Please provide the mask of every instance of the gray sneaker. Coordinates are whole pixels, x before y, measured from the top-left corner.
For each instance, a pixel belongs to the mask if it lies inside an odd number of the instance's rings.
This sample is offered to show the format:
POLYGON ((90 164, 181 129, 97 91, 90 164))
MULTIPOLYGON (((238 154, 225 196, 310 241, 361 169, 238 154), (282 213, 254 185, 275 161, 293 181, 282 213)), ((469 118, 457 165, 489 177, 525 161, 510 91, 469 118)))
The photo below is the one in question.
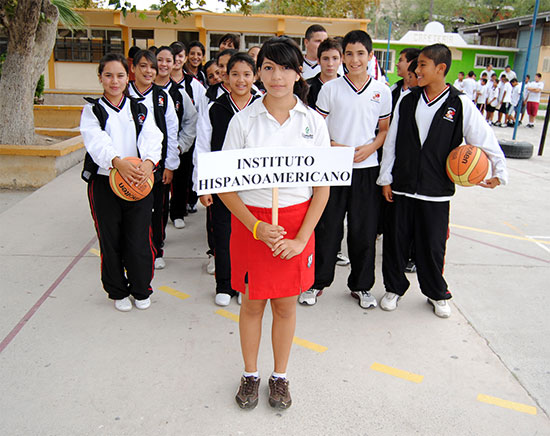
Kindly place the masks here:
POLYGON ((341 266, 346 266, 350 264, 350 262, 349 258, 340 252, 337 254, 337 258, 336 265, 341 266))
POLYGON ((260 377, 249 376, 249 377, 242 376, 240 386, 235 398, 238 405, 243 409, 252 409, 256 407, 258 403, 258 393, 260 382, 260 377))
POLYGON ((281 409, 286 409, 291 406, 292 402, 289 390, 289 382, 287 379, 270 377, 269 382, 269 403, 271 407, 281 409))
POLYGON ((318 289, 312 288, 310 288, 310 289, 306 291, 301 293, 299 296, 298 301, 300 304, 309 305, 315 305, 317 301, 317 297, 322 295, 323 291, 318 289))
POLYGON ((351 295, 355 298, 359 300, 358 302, 361 308, 367 309, 371 307, 377 307, 377 303, 376 298, 372 295, 371 295, 369 291, 351 291, 351 295))

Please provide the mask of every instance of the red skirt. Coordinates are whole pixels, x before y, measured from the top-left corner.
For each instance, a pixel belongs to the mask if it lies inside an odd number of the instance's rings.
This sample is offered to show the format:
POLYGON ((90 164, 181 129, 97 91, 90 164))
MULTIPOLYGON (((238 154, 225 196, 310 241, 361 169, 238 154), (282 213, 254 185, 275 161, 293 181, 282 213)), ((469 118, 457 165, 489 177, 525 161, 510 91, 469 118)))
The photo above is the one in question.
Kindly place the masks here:
MULTIPOLYGON (((282 260, 279 256, 274 257, 272 251, 263 241, 253 239, 253 234, 232 214, 230 247, 231 259, 231 280, 233 289, 245 294, 245 277, 248 277, 249 299, 268 299, 295 296, 309 289, 314 283, 315 248, 314 232, 313 232, 303 252, 289 260, 282 260)), ((279 225, 283 226, 287 233, 284 238, 294 239, 302 224, 310 203, 308 201, 303 203, 279 209, 279 225)), ((263 208, 246 206, 256 218, 265 222, 271 223, 272 208, 263 208)))

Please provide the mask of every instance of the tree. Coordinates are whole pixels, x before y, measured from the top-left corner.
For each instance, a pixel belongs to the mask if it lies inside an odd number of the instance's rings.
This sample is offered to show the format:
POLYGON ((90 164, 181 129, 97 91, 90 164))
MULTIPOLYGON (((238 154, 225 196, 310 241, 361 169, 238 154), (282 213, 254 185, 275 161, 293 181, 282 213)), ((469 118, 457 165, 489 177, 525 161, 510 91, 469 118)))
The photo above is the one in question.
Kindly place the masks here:
MULTIPOLYGON (((93 0, 0 0, 0 26, 5 31, 8 40, 5 60, 2 67, 2 75, 0 79, 0 144, 32 144, 34 140, 33 96, 39 79, 45 70, 55 44, 58 21, 67 17, 64 13, 70 11, 72 6, 93 6, 93 0)), ((164 21, 176 21, 179 16, 185 15, 191 6, 191 0, 160 1, 160 18, 164 21)), ((125 14, 130 11, 136 11, 135 6, 124 0, 110 0, 110 4, 121 10, 125 14)), ((229 7, 238 6, 245 12, 250 11, 249 0, 227 0, 223 2, 229 7)), ((198 0, 198 5, 204 5, 204 0, 198 0)))

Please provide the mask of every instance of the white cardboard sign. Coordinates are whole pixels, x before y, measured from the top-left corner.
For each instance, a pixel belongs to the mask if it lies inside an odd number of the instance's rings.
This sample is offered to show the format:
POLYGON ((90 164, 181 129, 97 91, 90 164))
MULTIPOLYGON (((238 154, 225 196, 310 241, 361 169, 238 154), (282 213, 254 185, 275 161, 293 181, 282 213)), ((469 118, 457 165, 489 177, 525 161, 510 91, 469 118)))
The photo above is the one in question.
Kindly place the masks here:
POLYGON ((284 148, 250 148, 197 154, 198 195, 265 188, 282 187, 313 186, 343 186, 351 184, 353 164, 354 147, 326 147, 296 148, 286 147, 284 148))

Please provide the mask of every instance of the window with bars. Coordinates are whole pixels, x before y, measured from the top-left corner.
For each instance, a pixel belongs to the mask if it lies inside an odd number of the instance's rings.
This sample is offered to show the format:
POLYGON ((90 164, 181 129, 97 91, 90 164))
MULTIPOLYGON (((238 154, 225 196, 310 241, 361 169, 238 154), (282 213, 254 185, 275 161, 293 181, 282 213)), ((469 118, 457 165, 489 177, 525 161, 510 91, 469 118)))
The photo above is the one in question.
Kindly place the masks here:
POLYGON ((124 44, 121 30, 107 29, 84 29, 71 31, 67 29, 59 29, 54 50, 54 59, 57 61, 62 61, 85 62, 96 63, 106 54, 112 52, 124 54, 124 44))
POLYGON ((499 55, 475 54, 475 63, 474 68, 481 68, 485 69, 491 63, 495 69, 503 69, 509 64, 508 60, 508 56, 499 55))

